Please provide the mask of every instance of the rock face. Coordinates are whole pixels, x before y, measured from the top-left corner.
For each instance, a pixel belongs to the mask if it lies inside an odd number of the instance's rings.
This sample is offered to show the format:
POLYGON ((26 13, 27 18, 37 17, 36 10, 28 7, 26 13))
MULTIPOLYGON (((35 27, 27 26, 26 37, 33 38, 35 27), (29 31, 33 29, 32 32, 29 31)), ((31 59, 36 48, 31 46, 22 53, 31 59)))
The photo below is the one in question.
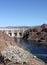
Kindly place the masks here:
POLYGON ((26 31, 25 32, 23 38, 24 39, 27 39, 32 40, 36 42, 42 43, 46 43, 47 45, 47 24, 42 24, 44 25, 34 27, 26 31), (28 34, 27 38, 26 38, 27 32, 28 34))

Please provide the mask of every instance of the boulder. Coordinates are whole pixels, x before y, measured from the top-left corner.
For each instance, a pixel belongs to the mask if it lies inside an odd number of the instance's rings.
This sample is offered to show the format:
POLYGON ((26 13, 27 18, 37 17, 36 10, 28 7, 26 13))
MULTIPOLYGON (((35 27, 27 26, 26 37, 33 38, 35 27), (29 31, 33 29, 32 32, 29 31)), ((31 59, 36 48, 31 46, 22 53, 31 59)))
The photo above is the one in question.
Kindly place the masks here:
POLYGON ((4 57, 4 60, 8 60, 7 59, 14 63, 18 62, 19 63, 28 62, 29 56, 29 52, 26 51, 21 48, 20 48, 16 46, 10 46, 8 47, 4 50, 1 52, 3 57, 4 57))

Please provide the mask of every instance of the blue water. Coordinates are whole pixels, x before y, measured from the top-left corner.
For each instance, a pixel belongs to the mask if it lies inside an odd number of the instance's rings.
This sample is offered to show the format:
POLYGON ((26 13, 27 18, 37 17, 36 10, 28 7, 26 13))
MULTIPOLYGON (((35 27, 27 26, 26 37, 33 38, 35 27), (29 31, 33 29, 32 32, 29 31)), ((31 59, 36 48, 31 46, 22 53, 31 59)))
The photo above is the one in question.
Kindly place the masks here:
POLYGON ((19 45, 19 43, 27 48, 28 48, 29 52, 35 55, 42 60, 47 63, 47 46, 40 44, 31 43, 30 41, 26 40, 19 39, 15 39, 15 40, 19 45))

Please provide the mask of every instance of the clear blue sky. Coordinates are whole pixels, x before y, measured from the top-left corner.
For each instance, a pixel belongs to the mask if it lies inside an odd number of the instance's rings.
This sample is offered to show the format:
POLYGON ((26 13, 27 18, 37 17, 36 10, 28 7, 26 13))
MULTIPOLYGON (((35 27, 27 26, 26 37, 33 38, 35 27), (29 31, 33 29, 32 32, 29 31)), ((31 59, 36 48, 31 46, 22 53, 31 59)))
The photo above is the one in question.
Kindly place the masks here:
POLYGON ((47 23, 47 0, 0 0, 0 27, 9 26, 33 26, 40 25, 44 23, 47 23))

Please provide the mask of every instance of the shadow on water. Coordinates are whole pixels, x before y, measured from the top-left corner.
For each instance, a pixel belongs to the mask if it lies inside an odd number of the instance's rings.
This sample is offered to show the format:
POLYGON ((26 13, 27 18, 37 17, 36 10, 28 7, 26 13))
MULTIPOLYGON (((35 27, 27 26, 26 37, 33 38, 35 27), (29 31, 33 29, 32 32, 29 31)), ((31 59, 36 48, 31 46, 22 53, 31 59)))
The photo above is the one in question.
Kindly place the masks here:
POLYGON ((30 41, 26 40, 19 39, 15 39, 15 43, 16 41, 19 45, 19 43, 27 48, 29 52, 35 55, 42 60, 47 63, 47 46, 39 44, 31 43, 30 41))

